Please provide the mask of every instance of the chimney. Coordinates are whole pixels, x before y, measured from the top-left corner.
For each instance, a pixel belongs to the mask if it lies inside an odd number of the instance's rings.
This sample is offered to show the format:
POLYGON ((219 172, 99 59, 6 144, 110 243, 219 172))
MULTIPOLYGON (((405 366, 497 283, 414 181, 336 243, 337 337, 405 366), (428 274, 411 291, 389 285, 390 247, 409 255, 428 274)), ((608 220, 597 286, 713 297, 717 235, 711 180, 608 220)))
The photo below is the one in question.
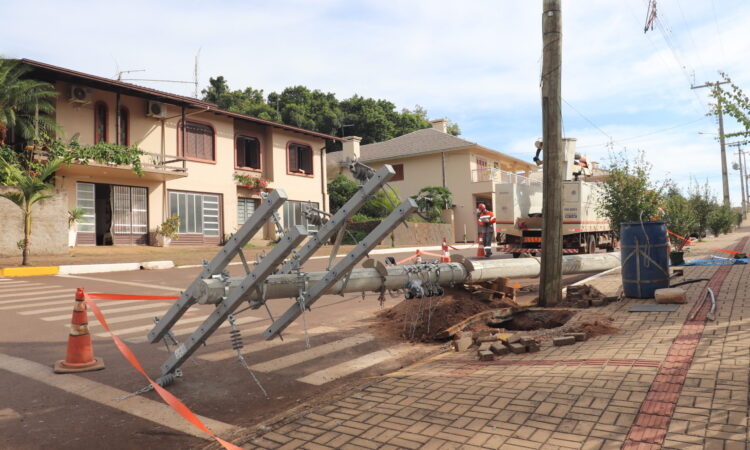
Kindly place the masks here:
POLYGON ((432 124, 432 128, 443 133, 447 133, 448 124, 448 120, 444 118, 443 119, 439 119, 431 120, 430 123, 432 124))
POLYGON ((360 157, 360 143, 363 138, 356 136, 349 136, 344 138, 345 140, 342 144, 342 156, 343 161, 350 162, 354 160, 358 160, 360 157))

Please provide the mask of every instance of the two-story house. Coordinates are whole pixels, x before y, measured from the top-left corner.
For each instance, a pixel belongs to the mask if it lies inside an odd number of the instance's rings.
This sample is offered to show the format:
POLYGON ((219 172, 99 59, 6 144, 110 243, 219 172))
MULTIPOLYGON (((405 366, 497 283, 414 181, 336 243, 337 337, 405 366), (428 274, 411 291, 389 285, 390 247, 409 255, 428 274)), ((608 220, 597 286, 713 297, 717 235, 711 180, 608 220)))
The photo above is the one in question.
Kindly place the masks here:
MULTIPOLYGON (((76 139, 84 146, 102 142, 137 146, 146 152, 142 159, 145 176, 139 177, 128 167, 91 163, 63 167, 56 174, 56 187, 67 192, 71 209, 77 206, 86 212, 78 227, 77 245, 148 244, 155 230, 165 219, 174 214, 180 216, 179 237, 172 245, 221 243, 226 235, 234 232, 253 212, 260 199, 260 191, 241 187, 234 178, 234 174, 262 177, 269 181, 269 189, 283 188, 290 198, 279 213, 284 226, 295 224, 308 225, 302 212, 306 204, 327 210, 325 150, 326 143, 340 138, 219 109, 216 105, 199 100, 79 72, 31 60, 21 60, 33 69, 31 76, 52 83, 57 91, 55 119, 60 126, 65 140, 76 139)), ((270 224, 255 237, 275 239, 274 227, 270 224)))
POLYGON ((443 186, 452 192, 454 204, 455 241, 475 240, 477 235, 475 208, 481 202, 494 211, 497 204, 494 187, 495 183, 522 180, 518 173, 537 169, 536 165, 466 140, 447 134, 447 119, 431 120, 433 127, 419 130, 386 141, 360 146, 360 139, 355 137, 347 139, 343 144, 343 151, 328 154, 328 172, 331 177, 348 172, 345 167, 351 159, 356 159, 376 169, 390 163, 397 173, 390 181, 402 196, 416 195, 424 186, 443 186))

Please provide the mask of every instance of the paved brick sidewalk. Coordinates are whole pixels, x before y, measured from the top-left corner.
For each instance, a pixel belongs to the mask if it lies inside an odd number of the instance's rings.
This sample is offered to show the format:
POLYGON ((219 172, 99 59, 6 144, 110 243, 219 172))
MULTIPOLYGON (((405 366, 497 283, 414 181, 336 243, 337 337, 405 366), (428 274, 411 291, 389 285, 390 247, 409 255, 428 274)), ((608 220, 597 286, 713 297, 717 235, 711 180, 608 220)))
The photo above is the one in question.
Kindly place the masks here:
MULTIPOLYGON (((248 448, 617 448, 747 448, 748 438, 748 370, 750 366, 750 267, 746 266, 685 267, 685 278, 711 277, 717 300, 716 321, 704 321, 710 302, 699 309, 696 304, 704 292, 706 282, 687 285, 688 303, 673 313, 627 313, 632 305, 651 301, 626 299, 595 310, 612 317, 623 332, 615 335, 599 336, 569 347, 553 347, 545 341, 540 352, 503 356, 492 362, 479 362, 469 353, 445 353, 419 365, 388 375, 336 401, 325 404, 244 444, 248 448)), ((599 284, 616 283, 616 277, 603 277, 599 284)), ((750 247, 742 240, 746 252, 750 247)))

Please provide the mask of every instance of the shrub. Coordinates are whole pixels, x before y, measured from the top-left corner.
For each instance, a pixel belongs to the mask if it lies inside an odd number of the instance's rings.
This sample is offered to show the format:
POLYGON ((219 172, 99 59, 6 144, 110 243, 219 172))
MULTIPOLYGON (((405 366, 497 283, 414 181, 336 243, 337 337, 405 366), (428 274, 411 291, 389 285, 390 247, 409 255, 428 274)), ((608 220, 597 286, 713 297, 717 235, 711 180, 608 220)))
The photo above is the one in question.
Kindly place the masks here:
POLYGON ((600 213, 609 220, 614 234, 619 238, 620 226, 623 222, 646 221, 658 215, 661 198, 667 184, 666 182, 656 183, 650 179, 651 164, 645 161, 643 152, 639 152, 633 159, 629 158, 627 154, 610 154, 609 173, 601 185, 601 201, 598 209, 600 213))
MULTIPOLYGON (((687 238, 697 223, 696 214, 692 209, 688 200, 677 191, 673 190, 666 198, 664 204, 664 208, 666 215, 667 228, 674 233, 683 237, 687 238)), ((684 240, 670 234, 669 236, 673 247, 677 250, 681 250, 686 242, 684 240)))
POLYGON ((724 234, 731 232, 735 222, 735 218, 734 213, 729 206, 724 205, 714 207, 708 217, 708 228, 716 237, 723 233, 724 234))

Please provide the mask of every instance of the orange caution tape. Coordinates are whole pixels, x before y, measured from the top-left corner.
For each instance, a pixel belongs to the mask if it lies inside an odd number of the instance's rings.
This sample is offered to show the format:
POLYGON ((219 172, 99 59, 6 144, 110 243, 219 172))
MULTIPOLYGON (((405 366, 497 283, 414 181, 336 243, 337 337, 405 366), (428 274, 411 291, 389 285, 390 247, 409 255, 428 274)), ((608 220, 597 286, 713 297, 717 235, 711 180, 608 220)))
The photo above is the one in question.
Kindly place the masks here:
POLYGON ((127 346, 109 327, 101 311, 93 300, 95 299, 110 300, 123 300, 123 297, 144 297, 142 299, 149 299, 154 297, 133 296, 129 296, 114 294, 90 294, 84 293, 84 298, 94 314, 101 324, 111 335, 118 349, 125 358, 130 362, 133 367, 145 377, 165 402, 190 423, 212 437, 226 449, 235 450, 241 450, 241 448, 220 438, 210 431, 189 408, 176 397, 159 385, 147 375, 145 371, 131 350, 127 346))
POLYGON ((102 294, 96 293, 94 294, 86 294, 90 298, 94 298, 102 300, 176 300, 181 297, 175 296, 148 296, 136 295, 114 294, 102 294))
MULTIPOLYGON (((722 252, 730 254, 737 254, 741 252, 731 250, 714 248, 710 248, 710 250, 713 250, 722 252)), ((681 239, 687 243, 689 246, 690 244, 690 239, 688 238, 683 237, 669 230, 667 230, 669 234, 670 234, 681 239)))

